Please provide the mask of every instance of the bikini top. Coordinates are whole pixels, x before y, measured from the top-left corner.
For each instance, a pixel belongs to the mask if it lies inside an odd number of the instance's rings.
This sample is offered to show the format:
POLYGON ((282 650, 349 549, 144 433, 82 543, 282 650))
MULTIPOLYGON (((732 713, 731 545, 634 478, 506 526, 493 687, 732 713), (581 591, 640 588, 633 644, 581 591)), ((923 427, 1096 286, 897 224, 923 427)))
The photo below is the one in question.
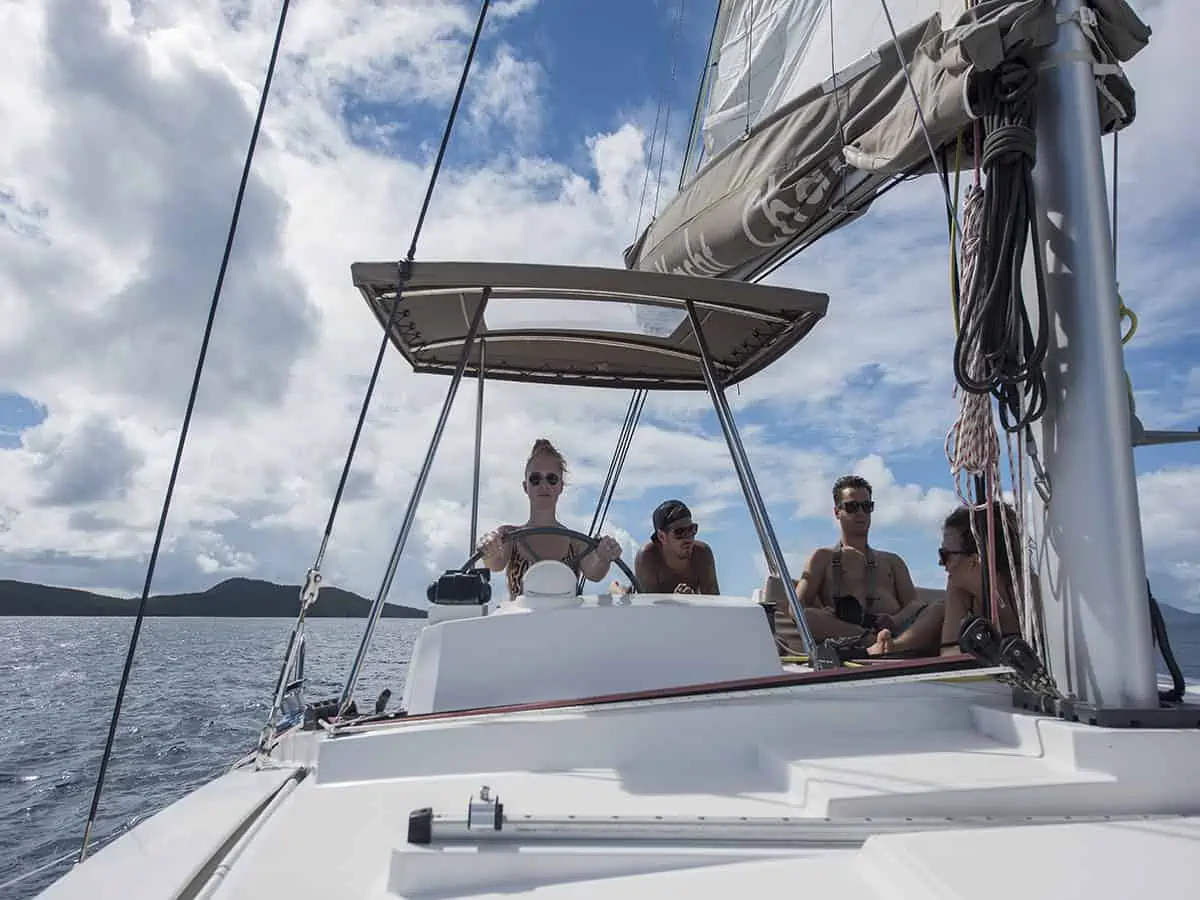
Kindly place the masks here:
MULTIPOLYGON (((521 553, 514 542, 510 549, 509 561, 506 565, 507 584, 510 598, 514 599, 521 594, 523 587, 523 578, 532 563, 525 555, 521 553)), ((576 575, 580 574, 579 563, 574 542, 570 542, 566 553, 560 560, 571 568, 576 575)))

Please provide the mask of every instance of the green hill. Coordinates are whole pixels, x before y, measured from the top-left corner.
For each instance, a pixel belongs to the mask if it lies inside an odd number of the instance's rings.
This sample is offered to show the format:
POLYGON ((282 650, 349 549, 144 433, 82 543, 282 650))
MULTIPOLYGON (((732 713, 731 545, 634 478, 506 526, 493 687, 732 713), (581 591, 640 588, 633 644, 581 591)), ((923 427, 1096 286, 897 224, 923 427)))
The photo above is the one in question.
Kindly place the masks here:
MULTIPOLYGON (((299 610, 299 586, 277 584, 262 580, 235 578, 221 582, 204 592, 152 595, 147 602, 147 615, 158 617, 269 617, 294 618, 299 610)), ((116 597, 82 590, 0 579, 0 616, 136 616, 139 601, 137 597, 116 597)), ((314 618, 366 618, 372 602, 361 596, 332 586, 322 586, 317 604, 307 614, 314 618)), ((425 618, 425 610, 394 604, 385 604, 382 614, 383 618, 425 618)))

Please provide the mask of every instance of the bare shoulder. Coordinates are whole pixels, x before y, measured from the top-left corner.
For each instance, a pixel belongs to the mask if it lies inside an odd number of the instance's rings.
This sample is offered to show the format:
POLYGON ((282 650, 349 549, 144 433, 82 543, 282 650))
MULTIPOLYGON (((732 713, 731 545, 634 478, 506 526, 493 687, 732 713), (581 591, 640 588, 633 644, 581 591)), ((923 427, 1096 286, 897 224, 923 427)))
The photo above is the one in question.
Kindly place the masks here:
POLYGON ((825 547, 819 547, 812 552, 804 568, 804 575, 811 576, 815 573, 822 571, 830 564, 834 556, 834 552, 833 548, 825 547))
POLYGON ((638 549, 636 556, 637 559, 642 559, 654 553, 656 546, 652 541, 647 541, 638 549))
POLYGON ((881 565, 898 571, 907 571, 908 567, 903 558, 898 554, 888 551, 880 551, 875 551, 878 560, 881 565))
POLYGON ((693 554, 698 554, 703 558, 711 559, 714 555, 710 545, 705 542, 696 539, 693 546, 693 554))

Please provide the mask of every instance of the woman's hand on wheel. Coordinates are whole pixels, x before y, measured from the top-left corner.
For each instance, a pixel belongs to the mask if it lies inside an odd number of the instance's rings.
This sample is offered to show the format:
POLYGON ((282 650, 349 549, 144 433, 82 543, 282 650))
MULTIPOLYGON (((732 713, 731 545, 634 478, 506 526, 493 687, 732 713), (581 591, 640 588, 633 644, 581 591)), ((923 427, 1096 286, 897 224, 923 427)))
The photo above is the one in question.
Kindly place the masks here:
POLYGON ((501 526, 485 534, 478 542, 477 549, 484 560, 493 560, 500 556, 505 549, 508 534, 515 530, 513 526, 501 526))
POLYGON ((618 541, 610 536, 603 536, 596 546, 595 553, 598 559, 607 564, 619 559, 622 553, 622 549, 618 541))

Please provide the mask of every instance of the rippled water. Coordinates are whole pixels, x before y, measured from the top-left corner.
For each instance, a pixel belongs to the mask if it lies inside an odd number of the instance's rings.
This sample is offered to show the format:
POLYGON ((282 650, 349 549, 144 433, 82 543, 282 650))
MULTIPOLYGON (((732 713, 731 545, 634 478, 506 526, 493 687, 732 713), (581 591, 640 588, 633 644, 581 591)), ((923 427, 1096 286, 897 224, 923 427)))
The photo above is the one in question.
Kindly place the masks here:
MULTIPOLYGON (((232 763, 252 749, 265 719, 291 622, 280 619, 157 618, 145 620, 92 838, 102 838, 134 819, 150 815, 227 769, 232 763)), ((0 618, 0 847, 0 882, 79 848, 133 622, 122 618, 0 618)), ((306 660, 309 699, 338 694, 365 626, 361 620, 317 619, 309 621, 306 660)), ((381 620, 355 694, 361 705, 371 703, 384 687, 392 688, 394 707, 401 694, 406 663, 423 620, 381 620)), ((66 870, 60 867, 3 891, 3 900, 20 900, 34 895, 66 870)))
MULTIPOLYGON (((284 619, 148 619, 144 625, 92 839, 101 839, 134 820, 150 815, 222 772, 252 748, 263 724, 291 622, 284 619)), ((0 618, 0 839, 0 882, 79 848, 133 620, 112 618, 0 618)), ((359 620, 312 619, 306 656, 309 699, 336 695, 348 670, 365 624, 359 620)), ((393 708, 401 695, 406 664, 423 620, 381 620, 355 695, 363 706, 371 702, 385 686, 393 691, 393 708)), ((1200 627, 1172 626, 1169 638, 1189 679, 1200 679, 1200 627)), ((20 900, 33 896, 65 871, 61 866, 4 891, 0 900, 20 900)))

